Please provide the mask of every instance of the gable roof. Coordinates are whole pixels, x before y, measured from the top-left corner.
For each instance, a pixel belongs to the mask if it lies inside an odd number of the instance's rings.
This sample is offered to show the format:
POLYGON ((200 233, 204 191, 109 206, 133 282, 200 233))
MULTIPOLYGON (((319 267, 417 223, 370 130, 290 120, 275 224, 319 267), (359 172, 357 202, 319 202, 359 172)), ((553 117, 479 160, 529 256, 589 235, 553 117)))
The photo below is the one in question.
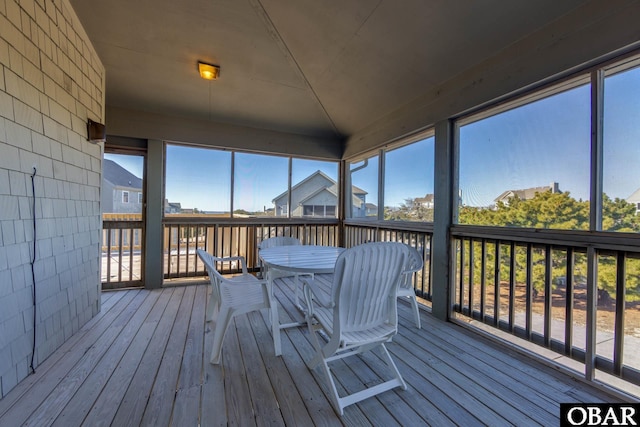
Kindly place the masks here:
MULTIPOLYGON (((292 192, 298 188, 318 175, 321 176, 327 180, 332 183, 332 185, 320 188, 333 188, 333 192, 337 195, 336 188, 337 182, 320 170, 318 170, 311 174, 301 181, 290 188, 292 192)), ((366 195, 368 193, 356 186, 352 186, 352 194, 362 194, 366 195)), ((273 204, 279 199, 287 195, 287 190, 272 199, 273 204)), ((316 190, 313 194, 317 194, 316 190)), ((304 199, 306 199, 311 196, 308 196, 304 199)))
POLYGON ((629 196, 626 200, 627 202, 631 203, 635 203, 640 202, 640 188, 639 188, 629 196))
POLYGON ((329 187, 322 187, 307 195, 303 198, 300 200, 300 204, 302 204, 307 201, 319 194, 323 192, 327 192, 333 196, 338 197, 338 196, 335 185, 333 185, 329 187))
POLYGON ((555 192, 559 192, 557 185, 555 183, 552 185, 515 190, 507 190, 502 193, 496 198, 494 200, 495 202, 504 201, 517 196, 521 200, 529 200, 534 198, 537 193, 543 193, 548 191, 555 192))
POLYGON ((142 189, 142 179, 137 177, 114 161, 108 159, 104 159, 103 164, 103 179, 115 186, 142 189))

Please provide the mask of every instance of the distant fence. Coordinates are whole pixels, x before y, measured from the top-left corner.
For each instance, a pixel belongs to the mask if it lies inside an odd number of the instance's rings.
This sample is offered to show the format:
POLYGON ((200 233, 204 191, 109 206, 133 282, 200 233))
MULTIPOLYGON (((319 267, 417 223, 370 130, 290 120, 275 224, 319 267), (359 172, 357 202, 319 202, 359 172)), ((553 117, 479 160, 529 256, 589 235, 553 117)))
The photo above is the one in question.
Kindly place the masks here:
MULTIPOLYGON (((300 239, 301 243, 307 245, 339 246, 339 223, 337 219, 317 220, 287 220, 279 221, 275 218, 231 220, 209 219, 202 217, 185 218, 169 217, 164 219, 164 269, 163 274, 165 279, 186 277, 205 276, 206 272, 204 266, 197 256, 196 249, 202 249, 218 257, 244 256, 251 271, 259 269, 258 246, 262 240, 277 236, 290 236, 300 239)), ((226 265, 224 273, 237 273, 237 266, 232 264, 226 265)))

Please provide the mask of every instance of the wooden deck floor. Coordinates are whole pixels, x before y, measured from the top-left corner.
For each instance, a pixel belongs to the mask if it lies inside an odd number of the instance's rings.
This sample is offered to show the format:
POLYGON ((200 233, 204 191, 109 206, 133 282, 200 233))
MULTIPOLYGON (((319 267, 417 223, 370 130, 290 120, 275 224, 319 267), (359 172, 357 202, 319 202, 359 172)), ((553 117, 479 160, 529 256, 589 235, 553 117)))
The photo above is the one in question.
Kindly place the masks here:
MULTIPOLYGON (((423 330, 416 330, 407 303, 398 304, 401 323, 399 334, 388 347, 408 385, 408 390, 394 390, 346 408, 342 419, 336 415, 327 399, 325 382, 319 370, 310 371, 304 364, 312 352, 306 328, 291 328, 283 334, 283 356, 275 357, 266 318, 258 313, 237 317, 224 342, 222 365, 214 366, 208 363, 213 328, 205 320, 208 285, 194 285, 153 291, 131 290, 103 293, 101 312, 41 365, 0 402, 0 426, 102 426, 150 425, 154 426, 267 425, 378 425, 382 426, 449 425, 559 425, 559 402, 612 402, 616 399, 558 372, 481 338, 458 326, 436 320, 425 311, 422 315, 423 330)), ((349 390, 380 381, 375 371, 382 361, 372 354, 334 364, 334 369, 343 380, 342 387, 349 390)), ((278 291, 281 320, 300 320, 301 316, 286 292, 278 291)))

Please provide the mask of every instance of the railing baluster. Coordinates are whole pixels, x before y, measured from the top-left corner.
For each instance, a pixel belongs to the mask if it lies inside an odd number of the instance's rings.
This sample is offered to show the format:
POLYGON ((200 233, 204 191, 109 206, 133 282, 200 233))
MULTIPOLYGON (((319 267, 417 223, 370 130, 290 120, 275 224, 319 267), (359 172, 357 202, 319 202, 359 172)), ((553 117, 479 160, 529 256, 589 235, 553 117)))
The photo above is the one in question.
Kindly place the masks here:
POLYGON ((525 328, 526 338, 531 341, 532 335, 532 310, 533 288, 532 275, 533 267, 532 244, 527 244, 526 261, 526 301, 525 316, 526 314, 525 328))
POLYGON ((122 261, 123 239, 123 229, 121 228, 119 229, 118 248, 119 246, 118 255, 118 282, 122 282, 122 261))
POLYGON ((480 286, 480 318, 484 323, 486 314, 486 275, 487 247, 487 243, 488 243, 486 239, 481 239, 480 243, 481 245, 481 253, 480 286))
POLYGON ((500 317, 501 295, 501 248, 500 241, 496 241, 495 245, 495 249, 494 256, 495 254, 494 267, 494 311, 493 315, 494 319, 494 325, 496 328, 499 324, 500 317))
POLYGON ((618 251, 617 255, 616 293, 615 303, 616 305, 615 320, 613 366, 614 373, 619 376, 622 376, 624 341, 624 332, 626 300, 626 258, 624 252, 618 251))
POLYGON ((516 283, 516 243, 512 241, 510 245, 510 257, 509 292, 509 312, 508 316, 509 320, 509 331, 514 334, 515 328, 515 305, 516 283))
MULTIPOLYGON (((508 329, 512 334, 570 357, 584 364, 586 380, 594 380, 597 369, 619 377, 640 386, 640 369, 635 365, 624 365, 625 346, 631 345, 625 331, 627 310, 637 310, 627 306, 626 300, 629 289, 629 271, 636 272, 637 266, 629 264, 640 258, 640 250, 635 242, 624 236, 594 237, 585 233, 576 233, 574 243, 568 244, 560 239, 574 234, 560 233, 545 238, 528 230, 515 230, 513 238, 500 230, 495 234, 479 228, 465 231, 461 228, 452 232, 451 253, 454 272, 451 288, 455 311, 472 319, 477 319, 498 329, 506 329, 501 317, 505 315, 502 305, 502 268, 509 268, 508 329), (597 320, 607 320, 603 310, 610 310, 615 303, 615 317, 612 355, 607 344, 601 344, 606 351, 597 352, 599 335, 607 325, 599 327, 597 320), (577 300, 578 277, 585 269, 583 258, 586 259, 586 300, 577 300), (586 349, 574 347, 574 335, 576 328, 585 329, 586 349), (491 274, 488 263, 494 254, 493 312, 491 309, 491 296, 487 277, 491 274), (559 295, 564 290, 564 309, 557 314, 554 309, 554 294, 554 285, 559 295), (554 332, 554 315, 564 316, 563 338, 554 332), (607 297, 611 290, 612 260, 615 255, 615 302, 607 297), (566 266, 563 270, 564 276, 554 276, 554 269, 564 262, 566 266), (524 310, 518 299, 524 290, 524 310), (586 312, 586 326, 583 322, 583 305, 586 312), (543 288, 545 298, 536 298, 543 288), (618 239, 626 244, 617 245, 618 239), (494 244, 493 253, 490 244, 494 244)), ((398 234, 398 240, 406 240, 407 236, 398 234)))
POLYGON ((544 293, 544 326, 543 330, 544 338, 544 344, 546 347, 550 347, 551 339, 552 291, 551 281, 552 277, 552 251, 550 245, 545 245, 545 260, 544 293))
POLYGON ((133 261, 134 243, 134 232, 133 228, 128 230, 130 236, 129 243, 129 281, 133 281, 133 271, 134 265, 133 261))
POLYGON ((111 237, 113 230, 109 228, 107 234, 107 257, 106 261, 107 265, 107 270, 106 283, 111 282, 111 249, 112 241, 111 237))
POLYGON ((474 252, 474 240, 472 237, 469 241, 469 290, 468 288, 469 295, 468 299, 469 309, 469 314, 471 318, 474 318, 474 277, 475 273, 474 252))
POLYGON ((459 278, 458 276, 459 284, 459 290, 458 294, 459 302, 459 309, 462 314, 464 307, 464 282, 465 260, 465 253, 464 249, 465 243, 465 239, 461 238, 457 241, 459 242, 459 246, 457 251, 459 260, 459 278))
POLYGON ((565 285, 565 338, 564 336, 565 343, 564 350, 566 355, 571 356, 573 355, 573 326, 574 286, 574 281, 575 259, 573 247, 568 247, 566 251, 566 262, 565 285))

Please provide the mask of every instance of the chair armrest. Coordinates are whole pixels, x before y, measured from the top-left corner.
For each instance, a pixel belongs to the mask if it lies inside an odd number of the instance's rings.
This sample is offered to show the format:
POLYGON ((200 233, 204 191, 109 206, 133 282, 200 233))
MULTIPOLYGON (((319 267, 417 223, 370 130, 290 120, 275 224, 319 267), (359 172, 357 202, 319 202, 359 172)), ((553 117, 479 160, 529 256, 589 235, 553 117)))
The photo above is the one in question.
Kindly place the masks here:
POLYGON ((215 261, 218 262, 240 261, 241 267, 243 274, 248 274, 248 272, 246 263, 246 259, 242 256, 233 256, 229 257, 215 257, 215 261))
POLYGON ((257 286, 261 288, 266 302, 271 300, 271 293, 268 281, 258 279, 251 275, 252 279, 242 280, 221 280, 221 293, 236 300, 237 299, 242 300, 243 296, 251 292, 255 292, 257 286))
POLYGON ((308 278, 300 278, 303 284, 303 292, 309 316, 313 314, 313 306, 314 300, 320 305, 326 308, 332 308, 335 304, 329 299, 317 291, 314 283, 316 279, 308 278))

